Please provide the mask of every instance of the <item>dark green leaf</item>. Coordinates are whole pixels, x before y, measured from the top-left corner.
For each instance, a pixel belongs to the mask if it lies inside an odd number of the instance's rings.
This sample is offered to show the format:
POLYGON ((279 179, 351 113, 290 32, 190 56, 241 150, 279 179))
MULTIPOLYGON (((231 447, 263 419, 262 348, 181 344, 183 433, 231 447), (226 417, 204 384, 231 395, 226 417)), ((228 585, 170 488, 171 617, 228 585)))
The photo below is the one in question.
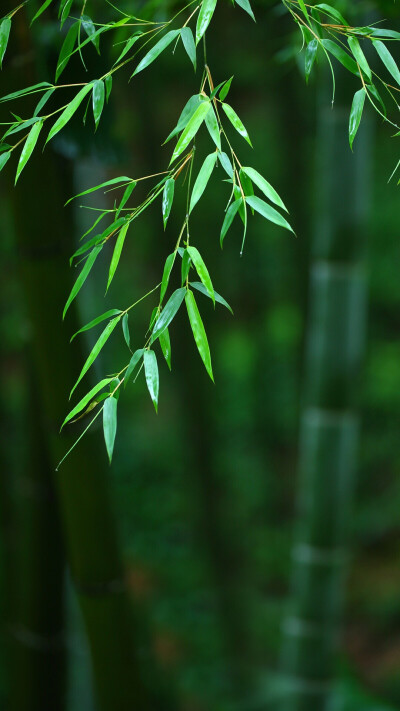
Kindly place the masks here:
POLYGON ((204 101, 199 105, 183 131, 177 143, 170 162, 171 163, 186 149, 196 134, 210 109, 211 105, 209 101, 204 101))
POLYGON ((15 182, 16 183, 23 169, 27 163, 36 145, 41 130, 43 126, 43 121, 39 121, 33 125, 27 137, 22 150, 18 164, 16 175, 15 182))
POLYGON ((30 24, 32 25, 35 20, 48 8, 53 0, 45 0, 36 13, 33 18, 30 24))
POLYGON ((78 37, 79 31, 79 22, 75 22, 70 28, 66 36, 62 46, 60 52, 57 63, 55 78, 56 82, 66 67, 75 47, 75 43, 78 37))
POLYGON ((168 287, 169 280, 172 269, 174 264, 176 253, 174 252, 167 257, 164 268, 163 273, 161 285, 160 296, 160 305, 163 300, 168 287))
POLYGON ((110 321, 102 332, 92 349, 86 361, 74 386, 71 391, 71 396, 74 391, 81 380, 94 362, 113 331, 120 320, 120 315, 110 321))
POLYGON ((187 249, 185 249, 182 256, 181 273, 181 282, 183 286, 188 276, 191 264, 191 260, 188 252, 187 249))
POLYGON ((155 341, 170 324, 180 307, 185 296, 185 288, 182 288, 175 290, 167 302, 155 324, 154 327, 151 338, 151 344, 155 341))
POLYGON ((222 107, 225 113, 233 126, 236 130, 249 144, 252 148, 252 144, 246 129, 241 120, 231 106, 223 102, 222 107))
POLYGON ((51 129, 47 138, 46 143, 50 141, 69 121, 77 110, 85 97, 93 88, 93 83, 85 85, 68 105, 54 124, 51 129))
POLYGON ((93 93, 92 97, 93 101, 93 111, 96 129, 97 129, 101 116, 104 107, 105 97, 105 87, 103 81, 99 80, 95 80, 93 87, 93 93))
POLYGON ((357 76, 359 76, 359 71, 356 63, 352 57, 348 53, 344 51, 340 45, 333 41, 328 39, 324 39, 320 42, 326 50, 331 54, 348 70, 357 76))
POLYGON ((37 105, 34 112, 33 116, 36 117, 38 116, 43 108, 54 92, 54 88, 51 88, 42 96, 37 105))
POLYGON ((199 353, 209 375, 214 382, 211 360, 211 357, 207 338, 203 323, 192 291, 187 290, 185 300, 190 323, 194 337, 199 353))
POLYGON ((196 47, 192 31, 189 27, 183 27, 180 31, 183 44, 191 62, 192 63, 196 72, 196 47))
POLYGON ((232 75, 224 84, 220 91, 219 95, 220 101, 224 101, 229 92, 230 88, 233 79, 232 75))
POLYGON ((207 156, 200 170, 196 180, 194 184, 191 196, 190 202, 189 213, 193 210, 194 207, 200 199, 206 187, 216 163, 217 157, 217 153, 215 152, 207 156))
POLYGON ((255 21, 255 19, 253 11, 250 4, 249 0, 236 0, 236 3, 249 14, 251 18, 255 21))
MULTIPOLYGON (((141 31, 137 31, 128 39, 122 51, 115 62, 114 61, 114 66, 118 64, 125 56, 130 50, 140 37, 143 33, 141 31)), ((111 79, 111 74, 110 77, 111 79)))
POLYGON ((129 319, 129 314, 127 313, 126 312, 122 318, 122 327, 124 338, 129 349, 130 347, 130 335, 128 319, 129 319))
POLYGON ((187 249, 188 253, 201 280, 207 290, 215 306, 215 301, 214 290, 210 276, 207 268, 197 248, 193 246, 189 246, 187 249))
MULTIPOLYGON (((209 298, 211 297, 206 288, 202 282, 190 282, 190 285, 205 295, 209 298)), ((214 290, 215 301, 223 305, 233 314, 233 310, 225 299, 219 294, 214 290)))
POLYGON ((400 85, 400 73, 396 63, 391 54, 384 43, 378 40, 373 40, 373 45, 378 54, 385 66, 396 82, 400 85))
POLYGON ((221 248, 222 248, 224 239, 232 223, 234 218, 238 211, 240 207, 242 202, 242 198, 239 198, 232 203, 226 212, 225 216, 221 230, 220 239, 221 248))
POLYGON ((305 54, 305 71, 306 81, 308 82, 309 77, 315 60, 318 48, 318 41, 314 38, 308 43, 305 54))
POLYGON ((355 93, 353 100, 350 114, 349 127, 349 137, 350 147, 352 148, 354 140, 358 130, 361 120, 365 101, 366 93, 363 88, 355 93))
POLYGON ((166 328, 159 337, 159 340, 162 352, 169 368, 171 371, 171 349, 170 338, 168 328, 166 328))
POLYGON ((7 151, 0 154, 0 171, 2 170, 10 158, 11 156, 11 151, 7 151))
POLYGON ((114 397, 109 397, 104 401, 103 410, 103 430, 106 448, 110 464, 111 464, 117 428, 117 399, 114 397))
POLYGON ((96 31, 95 25, 90 17, 86 15, 81 15, 81 23, 83 28, 97 50, 98 54, 100 54, 100 35, 98 31, 96 31))
POLYGON ((118 315, 122 313, 122 311, 118 309, 111 309, 101 315, 97 317, 81 328, 71 337, 70 342, 80 333, 88 330, 92 328, 108 318, 118 315))
POLYGON ((174 197, 175 181, 173 178, 169 178, 166 182, 163 192, 162 203, 162 210, 164 229, 165 230, 166 226, 170 213, 174 197))
POLYGON ((112 75, 109 75, 105 77, 106 97, 106 99, 107 103, 108 103, 112 88, 113 80, 112 75))
POLYGON ((0 23, 0 67, 2 67, 2 64, 7 47, 11 28, 11 20, 8 16, 0 23))
POLYGON ((114 249, 110 265, 106 291, 108 291, 110 285, 113 278, 120 259, 121 254, 128 229, 131 222, 127 221, 122 227, 118 235, 114 249))
POLYGON ((204 34, 211 20, 216 6, 217 0, 203 0, 197 20, 196 29, 196 43, 197 45, 204 34))
POLYGON ((251 197, 246 197, 246 201, 249 206, 254 208, 258 212, 265 218, 270 221, 293 232, 292 228, 286 220, 278 211, 273 208, 267 203, 259 198, 255 196, 249 196, 251 197))
POLYGON ((98 392, 109 384, 112 380, 114 379, 110 377, 102 380, 89 391, 70 412, 65 419, 61 427, 61 429, 77 414, 82 411, 85 407, 94 397, 98 392))
POLYGON ((141 359, 145 350, 143 348, 135 351, 131 359, 127 369, 125 373, 124 380, 124 388, 128 383, 130 378, 135 368, 141 359))
POLYGON ((210 110, 206 115, 205 122, 210 135, 215 144, 220 151, 221 149, 221 140, 220 131, 218 123, 215 112, 212 106, 210 110))
POLYGON ((143 358, 144 360, 145 377, 147 386, 156 411, 158 411, 159 383, 159 375, 156 355, 154 351, 145 349, 143 358))
POLYGON ((143 58, 131 76, 132 77, 149 66, 180 34, 180 30, 172 30, 162 37, 147 53, 143 58))
POLYGON ((73 286, 63 311, 63 320, 70 305, 79 292, 87 278, 96 259, 101 250, 103 245, 99 245, 94 247, 92 251, 87 258, 83 267, 78 277, 73 286))

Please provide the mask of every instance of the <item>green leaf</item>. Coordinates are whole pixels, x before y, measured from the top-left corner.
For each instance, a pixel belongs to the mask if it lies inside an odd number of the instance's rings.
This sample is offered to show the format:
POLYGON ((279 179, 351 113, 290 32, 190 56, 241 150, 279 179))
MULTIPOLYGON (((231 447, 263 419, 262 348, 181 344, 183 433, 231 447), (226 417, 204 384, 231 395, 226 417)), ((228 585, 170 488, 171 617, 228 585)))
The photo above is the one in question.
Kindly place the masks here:
POLYGON ((298 2, 299 6, 303 13, 308 23, 310 22, 310 21, 306 5, 305 6, 304 0, 298 0, 298 2))
POLYGON ((220 239, 220 244, 222 249, 224 239, 232 223, 234 218, 238 211, 242 203, 242 198, 239 198, 232 203, 226 212, 225 216, 221 230, 220 239))
POLYGON ((122 318, 122 327, 124 338, 129 349, 130 347, 130 335, 128 319, 129 319, 129 314, 127 313, 126 312, 122 318))
POLYGON ((63 6, 61 2, 60 7, 59 16, 61 19, 61 28, 69 16, 73 1, 74 0, 66 0, 66 1, 63 6))
POLYGON ((33 18, 30 24, 32 25, 35 20, 48 8, 53 0, 45 0, 36 13, 33 18))
POLYGON ((105 187, 116 184, 121 183, 131 182, 131 178, 124 176, 120 176, 112 179, 90 188, 70 198, 64 205, 68 205, 72 200, 81 197, 105 187))
POLYGON ((135 351, 130 361, 124 377, 124 388, 128 384, 130 376, 131 376, 135 368, 139 362, 143 355, 144 351, 143 348, 135 351))
POLYGON ((318 48, 318 41, 314 38, 308 43, 305 54, 305 74, 307 83, 315 60, 318 48))
POLYGON ((11 20, 8 16, 0 23, 0 67, 2 67, 2 64, 7 47, 11 28, 11 20))
POLYGON ((37 142, 40 133, 43 126, 43 121, 39 121, 33 125, 27 137, 22 150, 18 164, 17 169, 16 175, 15 182, 16 183, 23 169, 31 156, 37 142))
POLYGON ((342 15, 335 8, 330 5, 323 3, 314 6, 315 8, 320 10, 324 12, 332 18, 336 20, 338 23, 343 25, 348 26, 348 23, 342 15))
POLYGON ((370 34, 374 37, 379 37, 391 39, 400 39, 400 33, 398 32, 377 27, 373 28, 367 28, 370 32, 370 34))
POLYGON ((206 157, 200 170, 193 187, 190 202, 189 213, 191 213, 194 207, 200 199, 206 187, 216 163, 217 157, 217 153, 215 152, 206 157))
POLYGON ((400 73, 396 63, 391 54, 384 43, 378 40, 373 40, 372 43, 380 58, 389 72, 398 84, 400 85, 400 73))
POLYGON ((192 291, 188 290, 186 293, 185 300, 190 323, 194 337, 199 353, 209 375, 214 382, 211 360, 211 357, 207 338, 203 323, 192 291))
POLYGON ((196 134, 210 109, 211 105, 209 101, 204 101, 199 105, 183 131, 178 141, 170 161, 170 164, 186 149, 196 134))
POLYGON ((137 184, 137 181, 132 181, 126 188, 125 190, 117 211, 116 213, 116 217, 118 217, 120 213, 129 199, 133 191, 137 184))
POLYGON ((181 272, 181 281, 182 287, 184 284, 188 276, 191 264, 191 259, 187 250, 188 249, 184 249, 183 252, 182 257, 181 272))
POLYGON ((70 305, 77 295, 82 287, 87 278, 96 259, 101 250, 103 245, 95 246, 87 258, 83 267, 78 277, 73 286, 64 308, 63 315, 63 320, 70 305))
POLYGON ((69 263, 72 263, 73 259, 83 254, 87 251, 92 247, 104 242, 107 237, 113 232, 117 232, 118 228, 125 224, 126 220, 125 218, 119 218, 105 229, 100 235, 97 235, 89 240, 80 247, 72 256, 69 263))
MULTIPOLYGON (((122 51, 115 62, 113 66, 117 65, 125 56, 141 36, 143 34, 142 31, 137 31, 128 39, 122 51)), ((111 79, 111 74, 110 77, 111 79)))
POLYGON ((358 130, 361 120, 366 96, 366 92, 363 88, 355 93, 353 100, 350 114, 349 127, 349 137, 350 147, 352 148, 354 140, 358 130))
POLYGON ((168 328, 166 328, 159 337, 159 340, 162 352, 169 368, 171 371, 171 349, 170 338, 168 328))
POLYGON ((188 253, 191 258, 199 277, 204 285, 213 301, 215 307, 215 301, 214 290, 210 276, 207 268, 197 248, 193 246, 189 246, 187 249, 188 253))
POLYGON ((159 375, 156 355, 154 351, 145 349, 143 358, 144 360, 144 366, 146 383, 153 403, 156 411, 158 411, 159 383, 159 375))
POLYGON ((105 77, 106 97, 106 99, 107 103, 108 103, 112 88, 113 80, 113 79, 112 75, 109 75, 105 77))
POLYGON ((236 3, 244 10, 249 14, 251 18, 255 21, 255 17, 249 1, 250 0, 236 0, 236 3))
POLYGON ((75 22, 70 28, 65 38, 62 46, 60 52, 57 63, 55 75, 55 80, 56 82, 66 67, 72 55, 74 49, 75 43, 78 37, 79 31, 79 22, 75 22))
POLYGON ((89 330, 103 321, 111 317, 122 313, 122 311, 118 309, 111 309, 99 316, 94 319, 74 333, 70 340, 71 343, 77 335, 85 331, 89 330))
POLYGON ((93 399, 96 394, 110 383, 114 379, 111 377, 102 380, 89 391, 78 403, 70 412, 65 419, 61 427, 61 429, 77 414, 83 410, 89 402, 93 399))
POLYGON ((265 218, 270 221, 293 232, 291 226, 281 214, 267 203, 259 198, 255 196, 246 197, 246 201, 249 206, 254 208, 258 212, 265 218))
POLYGON ((81 15, 81 24, 89 38, 97 50, 98 54, 100 54, 100 36, 98 31, 96 31, 95 25, 90 17, 86 15, 81 15))
POLYGON ((196 46, 194 40, 193 34, 191 28, 187 27, 183 27, 180 31, 182 42, 191 62, 192 62, 195 72, 196 70, 196 46))
POLYGON ((223 103, 222 107, 226 115, 235 129, 249 144, 252 148, 252 144, 246 129, 243 123, 234 110, 229 104, 223 103))
POLYGON ((185 296, 185 288, 180 288, 175 290, 167 302, 155 324, 153 330, 151 337, 151 344, 155 341, 170 324, 180 307, 185 296))
POLYGON ((163 145, 170 141, 173 137, 182 131, 187 125, 190 119, 194 114, 196 110, 200 103, 200 96, 197 94, 190 98, 183 109, 176 126, 166 139, 163 145))
POLYGON ((124 243, 130 223, 128 220, 121 228, 118 235, 115 245, 110 265, 107 285, 106 292, 108 291, 110 285, 113 278, 119 262, 124 243))
POLYGON ((99 80, 95 80, 93 87, 93 93, 92 97, 93 101, 93 111, 96 129, 97 129, 101 116, 104 107, 105 97, 105 87, 103 81, 99 80))
POLYGON ((196 46, 204 34, 211 20, 216 6, 217 0, 203 0, 197 20, 196 27, 196 46))
POLYGON ((206 115, 205 122, 210 135, 215 144, 220 151, 221 149, 221 140, 220 131, 217 119, 215 113, 214 109, 212 106, 211 109, 206 115))
POLYGON ((233 169, 232 164, 228 156, 225 152, 219 152, 218 155, 219 160, 223 168, 230 178, 233 179, 233 169))
POLYGON ((47 88, 53 86, 48 82, 40 82, 40 83, 33 85, 9 94, 1 97, 0 102, 3 102, 15 99, 16 98, 41 91, 47 88))
POLYGON ((259 172, 254 169, 250 167, 243 167, 242 170, 264 194, 269 200, 280 207, 288 213, 287 209, 279 195, 271 185, 263 177, 259 172))
POLYGON ((251 180, 248 175, 244 172, 242 168, 241 168, 239 172, 239 177, 243 192, 245 196, 248 195, 254 195, 254 191, 253 184, 251 180))
POLYGON ((359 71, 356 63, 352 57, 346 52, 335 42, 331 40, 327 39, 322 39, 321 43, 326 50, 331 54, 348 70, 357 76, 359 76, 359 71))
POLYGON ((11 128, 7 130, 3 137, 3 139, 8 136, 29 128, 34 124, 42 120, 38 117, 33 117, 21 122, 13 124, 11 128))
POLYGON ((85 363, 73 388, 72 388, 70 396, 71 396, 77 386, 91 366, 94 362, 113 331, 120 320, 120 315, 110 321, 100 335, 98 339, 92 349, 85 363))
POLYGON ((54 88, 51 88, 42 96, 37 105, 34 111, 33 117, 37 117, 38 116, 43 108, 54 92, 54 88))
POLYGON ((386 107, 375 85, 371 83, 367 85, 367 89, 372 95, 380 105, 382 109, 383 115, 386 117, 387 114, 386 107))
POLYGON ((110 464, 111 464, 115 440, 117 428, 117 406, 118 402, 115 397, 109 397, 104 401, 103 410, 103 430, 106 448, 110 464))
POLYGON ((46 143, 50 141, 70 120, 77 110, 85 97, 93 88, 93 83, 89 83, 83 87, 65 109, 52 127, 47 138, 46 143))
POLYGON ((131 76, 132 77, 149 66, 179 35, 181 30, 172 30, 162 37, 147 53, 140 62, 135 70, 131 76))
POLYGON ((372 80, 372 75, 371 70, 369 66, 363 51, 357 38, 350 36, 348 38, 348 43, 354 57, 357 62, 362 70, 369 80, 372 80))
POLYGON ((166 182, 164 187, 162 201, 162 210, 164 229, 165 230, 170 213, 174 197, 175 181, 173 178, 169 178, 166 182))
POLYGON ((168 287, 169 280, 170 276, 174 263, 176 255, 176 251, 167 257, 164 267, 161 285, 160 294, 160 305, 163 300, 168 287))
POLYGON ((2 170, 10 158, 11 156, 11 151, 6 151, 8 152, 3 152, 0 156, 0 171, 2 170))
POLYGON ((232 75, 224 84, 219 93, 219 97, 221 101, 224 101, 229 92, 230 88, 233 79, 232 75))
MULTIPOLYGON (((205 295, 209 298, 212 298, 206 288, 202 282, 190 282, 190 285, 205 295)), ((214 290, 215 301, 226 307, 233 315, 233 310, 225 299, 219 294, 214 290)))

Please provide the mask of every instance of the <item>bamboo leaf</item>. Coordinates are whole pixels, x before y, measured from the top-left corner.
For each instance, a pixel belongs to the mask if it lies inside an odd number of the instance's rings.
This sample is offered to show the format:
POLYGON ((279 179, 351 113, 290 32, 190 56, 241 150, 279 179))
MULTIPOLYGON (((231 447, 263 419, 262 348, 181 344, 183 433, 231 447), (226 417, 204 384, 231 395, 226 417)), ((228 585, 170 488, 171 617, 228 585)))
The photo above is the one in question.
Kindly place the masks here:
POLYGON ((84 409, 89 402, 93 399, 96 394, 110 383, 114 379, 111 377, 102 380, 89 391, 78 403, 70 412, 65 419, 61 427, 61 429, 76 415, 84 409))
POLYGON ((264 194, 269 200, 280 207, 287 212, 288 211, 285 205, 279 195, 273 187, 265 179, 259 172, 254 169, 250 167, 243 167, 242 170, 254 183, 264 194))
POLYGON ((188 249, 184 249, 183 252, 182 256, 181 273, 181 281, 182 287, 186 281, 187 280, 191 264, 191 259, 187 250, 188 249))
POLYGON ((232 164, 228 156, 225 152, 219 152, 218 155, 219 160, 223 168, 230 178, 233 179, 233 169, 232 164))
POLYGON ((225 216, 221 230, 220 239, 220 243, 222 249, 223 246, 223 242, 226 235, 232 223, 234 218, 237 213, 242 202, 242 198, 239 198, 232 203, 226 212, 225 216))
MULTIPOLYGON (((190 285, 205 295, 209 298, 212 298, 206 288, 202 282, 190 282, 190 285)), ((214 290, 215 301, 226 307, 233 315, 233 310, 225 299, 219 294, 214 290)))
POLYGON ((130 376, 131 376, 135 368, 139 362, 143 355, 144 351, 144 349, 143 348, 135 351, 130 361, 127 369, 125 373, 124 382, 124 388, 128 384, 130 376))
POLYGON ((348 26, 348 22, 345 19, 340 13, 340 12, 330 5, 323 3, 314 6, 315 8, 320 10, 324 12, 329 16, 334 19, 340 24, 348 26))
POLYGON ((106 97, 106 99, 107 103, 108 103, 112 88, 113 80, 112 76, 110 73, 109 75, 105 77, 106 97))
POLYGON ((70 120, 77 110, 85 97, 93 88, 93 83, 89 83, 82 88, 75 97, 68 105, 55 123, 52 127, 47 138, 46 143, 50 141, 70 120))
POLYGON ((185 288, 180 288, 175 290, 167 302, 155 324, 153 330, 151 337, 151 344, 155 341, 170 324, 178 311, 182 303, 185 296, 185 288))
POLYGON ((149 66, 180 34, 180 30, 171 30, 156 43, 147 53, 140 62, 135 70, 131 76, 132 77, 149 66))
POLYGON ((168 136, 163 145, 170 141, 173 137, 182 131, 187 125, 190 119, 194 114, 199 105, 201 100, 199 95, 196 94, 189 99, 181 113, 176 126, 173 130, 168 136))
POLYGON ((60 52, 57 63, 55 75, 55 80, 56 82, 66 67, 72 55, 79 32, 79 22, 75 22, 70 28, 65 38, 62 46, 60 52))
POLYGON ((51 88, 42 96, 37 105, 34 111, 33 117, 37 117, 38 116, 43 108, 54 92, 54 88, 51 88))
POLYGON ((327 39, 322 39, 321 43, 325 49, 337 59, 347 70, 351 72, 357 76, 359 76, 359 71, 356 63, 352 57, 346 52, 335 42, 331 40, 327 39))
POLYGON ((210 135, 215 144, 220 151, 221 149, 221 140, 220 131, 217 119, 215 113, 214 109, 212 106, 211 109, 206 115, 205 122, 210 135))
POLYGON ((156 411, 158 411, 159 383, 159 375, 156 355, 154 351, 145 349, 143 358, 144 360, 144 366, 146 383, 153 403, 156 411))
POLYGON ((213 15, 216 6, 217 0, 203 0, 197 20, 196 27, 196 46, 204 34, 209 25, 213 15))
POLYGON ((64 308, 63 315, 63 320, 70 305, 77 295, 82 287, 87 278, 96 259, 101 250, 103 245, 95 246, 87 258, 83 267, 78 277, 73 286, 64 308))
POLYGON ((64 205, 68 205, 71 201, 75 199, 86 195, 105 187, 116 184, 121 183, 131 182, 131 178, 124 176, 120 176, 112 179, 90 188, 70 198, 64 205))
POLYGON ((370 34, 374 37, 378 37, 388 39, 395 39, 399 40, 400 38, 400 33, 392 30, 389 30, 377 27, 373 27, 375 28, 366 28, 368 29, 370 34))
POLYGON ((217 157, 217 153, 215 152, 206 157, 200 170, 193 187, 190 202, 189 213, 191 212, 203 194, 216 163, 217 157))
POLYGON ((255 21, 255 17, 249 1, 250 0, 236 0, 236 3, 244 10, 249 14, 251 18, 255 21))
POLYGON ((386 46, 382 41, 378 40, 373 40, 372 44, 377 52, 381 60, 391 75, 400 86, 400 73, 396 63, 386 46))
POLYGON ((36 13, 33 18, 30 24, 32 25, 35 20, 49 7, 53 0, 45 0, 36 13))
POLYGON ((193 246, 186 247, 196 269, 197 273, 208 292, 215 306, 215 299, 214 290, 210 276, 207 268, 197 248, 193 246))
POLYGON ((70 340, 71 343, 77 335, 85 331, 89 330, 103 321, 107 319, 122 313, 122 311, 118 309, 111 309, 99 316, 94 319, 74 333, 70 340))
POLYGON ((173 201, 174 195, 175 181, 173 178, 169 178, 166 182, 164 187, 162 201, 162 210, 164 229, 165 230, 166 226, 170 213, 173 201))
POLYGON ((254 208, 258 212, 266 219, 292 232, 293 231, 290 225, 282 215, 278 211, 273 208, 267 203, 259 198, 255 196, 246 197, 247 204, 254 208))
POLYGON ((318 48, 318 41, 314 38, 308 43, 305 54, 305 74, 307 83, 315 60, 318 48))
POLYGON ((160 296, 160 305, 163 300, 168 287, 169 280, 172 269, 175 261, 176 253, 174 252, 167 257, 164 267, 161 285, 160 296))
POLYGON ((160 346, 163 354, 168 366, 168 367, 171 372, 171 349, 170 338, 168 328, 166 328, 162 333, 159 338, 160 346))
POLYGON ((121 228, 118 235, 115 245, 110 265, 106 291, 107 292, 113 278, 119 262, 122 251, 128 228, 129 228, 130 223, 128 220, 121 228))
POLYGON ((11 28, 11 20, 8 16, 0 23, 0 66, 2 69, 2 64, 7 47, 11 28))
POLYGON ((96 31, 95 25, 90 17, 86 15, 81 15, 81 24, 89 38, 97 50, 98 54, 100 54, 100 35, 99 31, 96 31))
POLYGON ((126 312, 122 318, 122 328, 125 341, 128 347, 129 349, 130 347, 130 335, 128 319, 129 319, 129 314, 127 313, 126 312))
POLYGON ((221 101, 224 101, 229 92, 230 88, 233 79, 232 75, 223 85, 219 93, 219 97, 221 101))
POLYGON ((222 107, 225 113, 233 126, 236 130, 249 144, 252 148, 252 144, 246 129, 240 118, 234 110, 229 104, 223 103, 222 107))
POLYGON ((0 156, 0 171, 2 170, 10 158, 11 156, 11 151, 6 151, 8 152, 3 152, 0 156))
POLYGON ((39 121, 33 125, 28 135, 21 153, 19 161, 17 168, 15 183, 16 183, 23 169, 31 156, 36 144, 43 126, 43 121, 39 121))
POLYGON ((0 102, 3 102, 15 99, 29 94, 38 92, 48 88, 52 86, 49 82, 41 82, 39 83, 11 93, 0 98, 0 102))
POLYGON ((137 184, 137 181, 132 181, 126 188, 125 190, 117 211, 116 213, 116 217, 118 217, 120 213, 129 199, 133 191, 137 184))
POLYGON ((127 41, 124 48, 118 57, 113 66, 117 65, 125 56, 141 36, 143 34, 142 31, 136 31, 127 41))
POLYGON ((358 130, 361 120, 366 96, 366 92, 363 88, 355 93, 353 100, 350 114, 349 125, 349 139, 350 147, 352 148, 354 140, 358 130))
POLYGON ((105 97, 105 89, 104 82, 100 80, 95 80, 93 87, 93 92, 92 96, 93 102, 93 112, 95 124, 96 129, 97 129, 101 116, 104 107, 105 97))
POLYGON ((110 464, 111 464, 117 428, 117 406, 118 402, 115 397, 111 396, 106 399, 103 406, 103 430, 106 448, 110 464))
POLYGON ((192 291, 188 290, 186 293, 185 300, 189 319, 193 334, 199 353, 209 375, 214 382, 211 360, 211 357, 207 338, 203 323, 192 291))
POLYGON ((102 332, 92 349, 84 365, 74 386, 71 391, 70 398, 74 391, 81 380, 94 362, 113 331, 120 320, 120 316, 117 316, 110 321, 102 332))
POLYGON ((60 4, 59 16, 61 21, 61 27, 62 29, 63 25, 69 16, 73 1, 74 0, 66 0, 64 4, 60 4))
POLYGON ((180 31, 182 42, 189 58, 193 65, 195 72, 196 70, 196 47, 192 31, 190 27, 183 27, 180 31))
POLYGON ((211 105, 209 101, 205 101, 200 103, 200 104, 196 110, 183 131, 177 143, 171 159, 170 164, 186 149, 196 134, 210 109, 211 105))
POLYGON ((348 36, 348 42, 349 46, 355 59, 364 73, 371 82, 372 76, 371 70, 369 66, 363 51, 357 38, 352 36, 348 36))

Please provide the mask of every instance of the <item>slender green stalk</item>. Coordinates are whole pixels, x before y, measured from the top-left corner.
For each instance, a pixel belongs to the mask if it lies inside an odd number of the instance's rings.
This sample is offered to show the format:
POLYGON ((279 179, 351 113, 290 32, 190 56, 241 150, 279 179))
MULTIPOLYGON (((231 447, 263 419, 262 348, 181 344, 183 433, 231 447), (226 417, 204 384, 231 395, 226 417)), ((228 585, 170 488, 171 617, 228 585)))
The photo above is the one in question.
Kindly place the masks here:
POLYGON ((317 148, 319 159, 314 200, 318 206, 318 218, 312 250, 309 311, 306 339, 305 376, 301 422, 299 473, 298 524, 292 555, 292 604, 283 628, 282 670, 285 676, 283 710, 288 711, 326 711, 331 708, 336 646, 339 633, 342 604, 343 580, 346 568, 348 530, 350 522, 358 439, 357 393, 364 338, 366 307, 366 289, 363 259, 365 247, 365 221, 368 202, 369 134, 368 122, 364 122, 356 141, 353 156, 348 145, 348 111, 340 108, 331 109, 325 100, 318 117, 319 129, 317 148))

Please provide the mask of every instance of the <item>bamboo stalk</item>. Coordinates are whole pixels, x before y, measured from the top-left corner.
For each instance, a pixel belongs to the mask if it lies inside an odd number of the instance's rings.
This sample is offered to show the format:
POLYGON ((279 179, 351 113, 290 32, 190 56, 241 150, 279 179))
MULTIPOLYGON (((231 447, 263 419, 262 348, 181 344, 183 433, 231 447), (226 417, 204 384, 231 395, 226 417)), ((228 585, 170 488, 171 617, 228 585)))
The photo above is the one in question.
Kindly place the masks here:
POLYGON ((337 644, 339 636, 344 581, 348 551, 348 531, 350 522, 359 435, 359 420, 357 406, 360 366, 363 351, 366 308, 366 285, 364 265, 366 212, 368 203, 369 126, 367 121, 361 126, 353 156, 347 144, 348 112, 340 108, 331 109, 326 105, 318 111, 319 135, 317 142, 319 162, 314 200, 318 203, 318 220, 314 237, 310 275, 309 311, 306 339, 305 376, 301 422, 299 465, 298 524, 292 555, 292 599, 289 613, 284 623, 281 667, 285 681, 281 708, 285 711, 325 711, 331 708, 337 644))

